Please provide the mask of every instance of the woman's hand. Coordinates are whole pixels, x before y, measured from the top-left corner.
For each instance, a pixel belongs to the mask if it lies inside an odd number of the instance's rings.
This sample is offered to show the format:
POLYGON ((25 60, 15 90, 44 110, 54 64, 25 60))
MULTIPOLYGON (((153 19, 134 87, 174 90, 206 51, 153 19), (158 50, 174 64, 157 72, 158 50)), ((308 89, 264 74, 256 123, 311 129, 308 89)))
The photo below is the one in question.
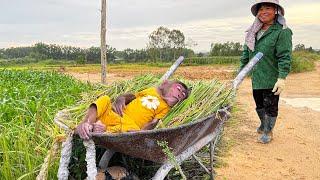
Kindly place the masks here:
POLYGON ((274 86, 273 90, 271 91, 276 93, 273 94, 275 95, 280 95, 283 90, 285 89, 285 79, 281 79, 279 78, 274 86))

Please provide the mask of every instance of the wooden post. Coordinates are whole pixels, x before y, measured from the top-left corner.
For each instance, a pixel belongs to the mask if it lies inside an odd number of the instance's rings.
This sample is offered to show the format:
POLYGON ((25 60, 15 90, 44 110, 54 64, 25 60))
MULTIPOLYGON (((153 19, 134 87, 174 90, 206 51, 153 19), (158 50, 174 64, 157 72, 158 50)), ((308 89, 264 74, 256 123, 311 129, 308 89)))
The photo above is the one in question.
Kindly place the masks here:
POLYGON ((107 64, 106 47, 106 0, 101 0, 101 83, 106 84, 106 69, 107 64))

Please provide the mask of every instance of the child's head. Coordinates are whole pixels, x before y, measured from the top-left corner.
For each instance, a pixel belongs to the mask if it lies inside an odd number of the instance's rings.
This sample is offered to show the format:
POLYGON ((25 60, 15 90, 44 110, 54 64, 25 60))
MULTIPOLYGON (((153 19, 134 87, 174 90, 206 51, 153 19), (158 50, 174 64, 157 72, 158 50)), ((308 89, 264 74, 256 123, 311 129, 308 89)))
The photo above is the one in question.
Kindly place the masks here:
POLYGON ((172 81, 165 80, 159 87, 159 88, 161 95, 168 105, 172 107, 173 106, 179 102, 183 101, 185 99, 189 96, 190 91, 185 84, 180 81, 176 80, 172 81))

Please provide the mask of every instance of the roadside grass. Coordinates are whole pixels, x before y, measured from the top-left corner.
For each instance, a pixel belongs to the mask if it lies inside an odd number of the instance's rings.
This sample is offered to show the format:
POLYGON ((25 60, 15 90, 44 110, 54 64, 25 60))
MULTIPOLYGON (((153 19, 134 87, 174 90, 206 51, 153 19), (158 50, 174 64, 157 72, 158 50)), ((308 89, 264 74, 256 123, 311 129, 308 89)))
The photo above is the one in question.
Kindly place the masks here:
MULTIPOLYGON (((8 180, 15 179, 34 179, 37 175, 45 157, 52 146, 55 138, 60 132, 53 123, 53 117, 57 111, 73 104, 81 98, 81 93, 92 89, 91 85, 79 82, 68 76, 59 74, 54 72, 25 71, 17 70, 0 70, 0 179, 8 180)), ((49 174, 48 179, 56 179, 56 174, 58 166, 57 160, 52 160, 50 164, 49 174)))
POLYGON ((237 130, 238 127, 240 122, 238 119, 237 112, 243 111, 236 105, 232 107, 231 114, 231 118, 230 118, 226 121, 224 125, 224 129, 222 133, 221 138, 217 145, 216 151, 215 168, 219 168, 227 166, 228 161, 227 163, 225 160, 222 159, 230 155, 230 151, 236 144, 236 138, 233 137, 233 132, 237 130))
POLYGON ((295 73, 299 73, 304 72, 311 71, 315 70, 315 63, 316 61, 320 61, 320 55, 316 53, 312 53, 304 51, 298 51, 293 53, 292 69, 291 72, 295 73))

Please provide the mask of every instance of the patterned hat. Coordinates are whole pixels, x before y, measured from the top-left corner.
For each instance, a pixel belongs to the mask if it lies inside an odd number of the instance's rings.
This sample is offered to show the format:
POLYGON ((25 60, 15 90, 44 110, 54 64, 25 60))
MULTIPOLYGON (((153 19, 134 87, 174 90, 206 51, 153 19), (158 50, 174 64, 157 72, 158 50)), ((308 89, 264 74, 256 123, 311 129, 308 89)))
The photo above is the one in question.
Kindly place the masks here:
POLYGON ((270 3, 274 4, 278 6, 280 10, 282 15, 284 16, 285 12, 283 7, 279 4, 279 0, 257 0, 257 2, 251 7, 251 11, 254 16, 256 16, 258 12, 258 5, 262 3, 270 3))

